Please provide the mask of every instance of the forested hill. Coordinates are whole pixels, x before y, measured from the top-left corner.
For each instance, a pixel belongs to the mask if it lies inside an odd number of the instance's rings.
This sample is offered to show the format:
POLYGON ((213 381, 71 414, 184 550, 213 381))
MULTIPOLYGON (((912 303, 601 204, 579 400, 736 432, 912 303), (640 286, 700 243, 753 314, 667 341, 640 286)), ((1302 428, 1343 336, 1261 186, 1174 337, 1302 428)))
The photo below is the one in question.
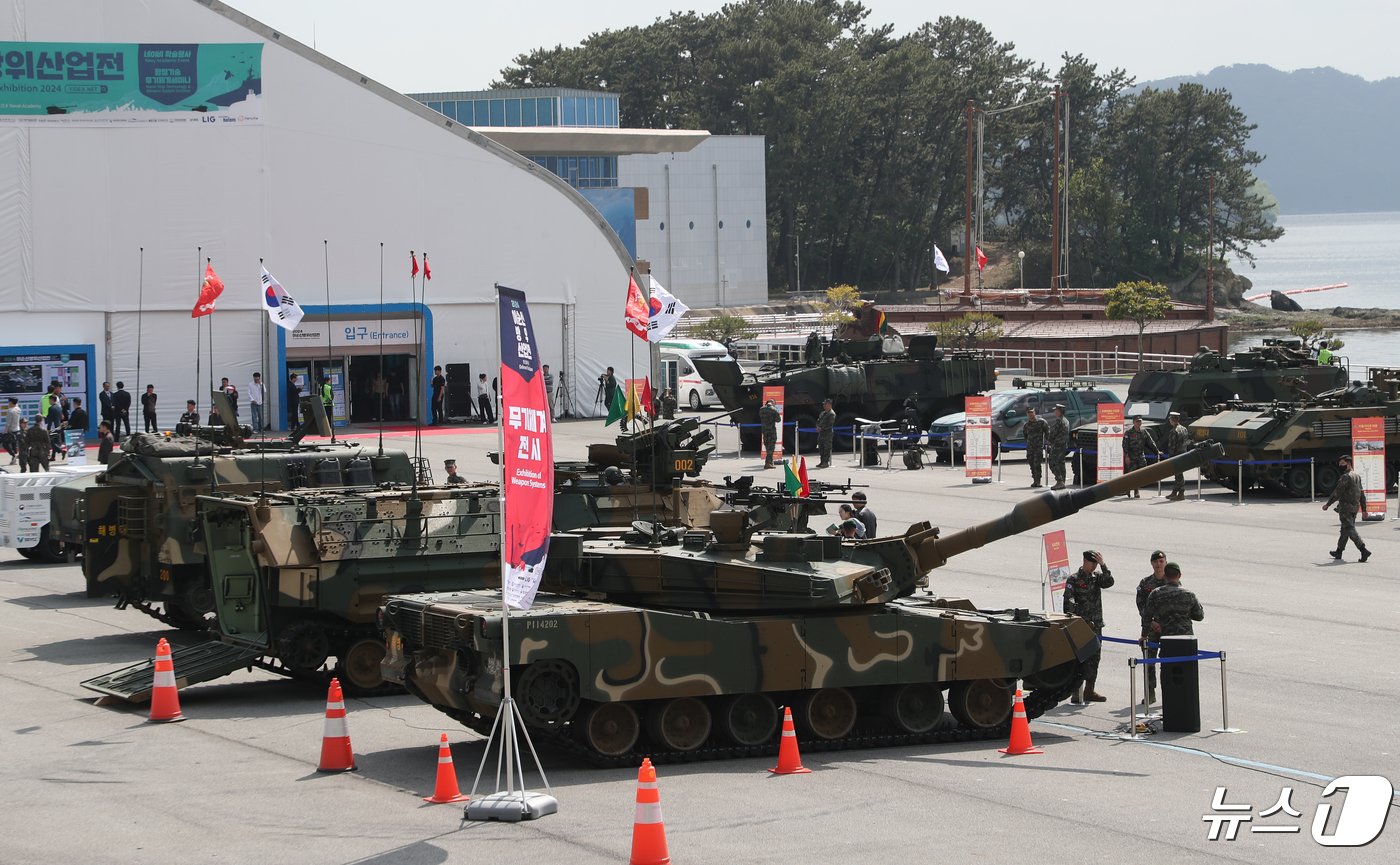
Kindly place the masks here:
POLYGON ((1142 83, 1153 88, 1170 89, 1183 82, 1199 83, 1209 89, 1224 88, 1256 128, 1249 145, 1267 158, 1253 171, 1269 185, 1285 214, 1400 210, 1400 162, 1393 153, 1400 138, 1400 76, 1374 82, 1327 67, 1286 72, 1264 65, 1251 64, 1216 68, 1206 75, 1184 76, 1142 83))

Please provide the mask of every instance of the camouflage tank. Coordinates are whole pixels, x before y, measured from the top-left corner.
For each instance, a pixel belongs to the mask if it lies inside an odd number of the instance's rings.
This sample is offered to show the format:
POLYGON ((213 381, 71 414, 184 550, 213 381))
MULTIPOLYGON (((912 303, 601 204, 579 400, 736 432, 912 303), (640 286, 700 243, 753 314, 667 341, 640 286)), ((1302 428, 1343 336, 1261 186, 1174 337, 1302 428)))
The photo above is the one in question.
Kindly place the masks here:
MULTIPOLYGON (((883 340, 835 340, 814 345, 804 366, 766 366, 755 373, 745 373, 735 360, 694 359, 697 371, 714 386, 718 398, 740 426, 745 448, 756 448, 759 438, 759 410, 764 386, 784 386, 785 422, 813 431, 824 399, 832 398, 837 430, 848 430, 858 419, 891 420, 899 415, 907 398, 914 397, 922 430, 936 418, 963 408, 965 397, 993 389, 995 382, 995 363, 980 352, 938 349, 935 334, 911 335, 903 354, 889 354, 883 340)), ((816 434, 802 433, 799 441, 802 452, 812 452, 816 446, 816 434)), ((850 434, 837 432, 836 447, 850 448, 850 434)), ((784 439, 789 448, 794 444, 791 428, 785 426, 784 439)))
POLYGON ((1384 479, 1387 490, 1395 488, 1400 467, 1400 370, 1372 368, 1369 384, 1355 382, 1302 401, 1258 403, 1231 400, 1214 412, 1191 423, 1189 429, 1194 440, 1214 439, 1224 445, 1224 463, 1203 465, 1202 475, 1233 490, 1238 488, 1242 474, 1245 488, 1260 487, 1298 497, 1330 495, 1340 475, 1336 463, 1339 456, 1352 453, 1351 421, 1355 418, 1383 417, 1387 450, 1384 479), (1312 464, 1279 462, 1310 459, 1312 464))
MULTIPOLYGON (((530 610, 514 616, 509 629, 513 695, 539 740, 603 765, 632 765, 643 752, 657 759, 699 760, 772 753, 781 705, 792 706, 806 747, 837 748, 1003 737, 1010 726, 1012 680, 1025 681, 1027 712, 1036 717, 1069 695, 1097 638, 1086 622, 1075 617, 1015 610, 979 610, 965 598, 912 596, 920 580, 952 557, 1036 527, 1209 459, 1219 448, 1205 447, 1091 488, 1043 493, 1000 518, 944 537, 926 522, 911 526, 904 535, 858 542, 803 534, 772 534, 755 541, 745 509, 712 514, 710 529, 680 531, 639 523, 629 532, 607 538, 597 531, 553 536, 541 593, 530 610)), ((499 592, 469 592, 387 597, 381 616, 386 638, 385 676, 474 730, 488 731, 501 704, 504 642, 499 592)))
POLYGON ((225 644, 257 650, 263 667, 271 665, 297 677, 318 673, 331 657, 338 659, 335 672, 351 694, 374 693, 384 684, 379 673, 385 646, 376 625, 376 613, 385 594, 500 585, 499 487, 494 484, 466 484, 441 487, 203 495, 197 497, 199 519, 213 591, 219 639, 225 644))
MULTIPOLYGON (((1215 406, 1234 400, 1255 403, 1298 400, 1301 395, 1317 394, 1347 385, 1347 369, 1336 365, 1319 365, 1303 348, 1302 340, 1266 338, 1259 347, 1222 357, 1213 351, 1201 350, 1180 370, 1143 370, 1132 377, 1125 402, 1125 418, 1143 417, 1143 427, 1157 448, 1165 452, 1165 435, 1169 412, 1179 412, 1185 425, 1213 411, 1215 406)), ((1074 428, 1075 445, 1084 456, 1080 479, 1092 484, 1097 476, 1097 423, 1089 422, 1074 428)), ((1073 467, 1080 469, 1078 458, 1073 467)))
MULTIPOLYGON (((377 451, 352 443, 304 445, 301 438, 316 428, 330 435, 319 401, 304 398, 302 409, 310 424, 285 441, 245 441, 247 427, 181 428, 185 435, 166 437, 141 433, 128 436, 104 472, 55 487, 51 497, 51 527, 56 538, 82 551, 82 566, 88 597, 116 596, 119 607, 133 606, 165 623, 181 628, 203 629, 213 608, 202 542, 196 531, 196 498, 201 492, 256 493, 289 490, 304 487, 371 487, 384 483, 410 484, 415 478, 414 464, 405 452, 394 450, 377 451)), ((233 416, 230 405, 224 416, 233 416)))

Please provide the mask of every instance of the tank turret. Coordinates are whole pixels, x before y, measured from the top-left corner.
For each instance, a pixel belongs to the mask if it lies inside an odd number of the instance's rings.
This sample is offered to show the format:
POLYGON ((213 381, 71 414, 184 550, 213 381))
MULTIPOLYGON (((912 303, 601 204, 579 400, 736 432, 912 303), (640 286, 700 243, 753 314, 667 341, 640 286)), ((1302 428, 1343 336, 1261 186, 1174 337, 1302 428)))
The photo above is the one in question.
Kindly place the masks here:
POLYGON ((713 512, 708 530, 685 530, 640 522, 619 538, 588 539, 575 535, 554 535, 542 587, 546 591, 606 598, 614 602, 709 611, 757 612, 881 604, 910 594, 924 577, 952 557, 1071 515, 1084 508, 1202 464, 1221 453, 1220 446, 1210 441, 1178 456, 1088 488, 1044 492, 1019 504, 1000 518, 944 535, 926 521, 914 524, 902 535, 855 542, 824 535, 774 533, 753 537, 757 525, 746 508, 713 512))

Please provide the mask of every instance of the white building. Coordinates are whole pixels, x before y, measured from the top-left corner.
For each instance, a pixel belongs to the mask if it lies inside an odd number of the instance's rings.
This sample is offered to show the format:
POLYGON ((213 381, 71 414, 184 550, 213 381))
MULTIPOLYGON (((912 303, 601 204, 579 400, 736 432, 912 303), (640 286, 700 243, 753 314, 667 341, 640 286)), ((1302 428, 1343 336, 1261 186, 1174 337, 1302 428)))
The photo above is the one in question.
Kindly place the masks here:
POLYGON ((596 210, 563 180, 511 151, 214 0, 15 0, 0 25, 0 314, 0 397, 13 392, 30 412, 42 388, 33 380, 58 377, 91 406, 103 380, 124 381, 134 394, 155 384, 162 428, 169 429, 191 396, 207 411, 209 385, 225 375, 244 392, 255 370, 272 386, 270 414, 279 427, 285 423, 281 392, 288 370, 336 374, 356 421, 377 413, 365 393, 383 350, 386 373, 405 387, 402 416, 425 411, 427 381, 435 364, 470 364, 471 375, 496 376, 494 283, 526 290, 543 358, 571 384, 574 412, 591 413, 596 377, 627 354, 622 317, 630 255, 596 210), (308 312, 300 335, 273 326, 261 307, 260 260, 308 312), (201 336, 191 315, 207 257, 227 288, 201 336), (434 278, 410 286, 408 251, 427 252, 434 278))
POLYGON ((651 262, 651 274, 694 308, 757 305, 768 303, 767 244, 764 137, 760 136, 710 136, 689 152, 622 156, 618 160, 618 185, 648 189, 649 215, 636 221, 637 257, 651 262))

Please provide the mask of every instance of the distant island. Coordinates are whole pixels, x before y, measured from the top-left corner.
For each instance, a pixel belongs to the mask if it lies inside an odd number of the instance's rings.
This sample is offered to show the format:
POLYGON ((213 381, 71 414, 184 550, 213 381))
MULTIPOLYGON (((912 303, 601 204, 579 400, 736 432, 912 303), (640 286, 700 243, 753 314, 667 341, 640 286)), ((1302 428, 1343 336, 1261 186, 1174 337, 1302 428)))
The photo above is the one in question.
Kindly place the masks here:
POLYGON ((1171 89, 1184 82, 1196 82, 1210 89, 1226 89, 1234 102, 1258 128, 1252 133, 1249 146, 1267 157, 1254 171, 1271 188, 1283 214, 1400 211, 1400 161, 1395 158, 1393 148, 1400 139, 1400 76, 1373 82, 1329 67, 1285 72, 1266 65, 1248 64, 1216 68, 1205 75, 1183 76, 1139 83, 1140 87, 1171 89))

